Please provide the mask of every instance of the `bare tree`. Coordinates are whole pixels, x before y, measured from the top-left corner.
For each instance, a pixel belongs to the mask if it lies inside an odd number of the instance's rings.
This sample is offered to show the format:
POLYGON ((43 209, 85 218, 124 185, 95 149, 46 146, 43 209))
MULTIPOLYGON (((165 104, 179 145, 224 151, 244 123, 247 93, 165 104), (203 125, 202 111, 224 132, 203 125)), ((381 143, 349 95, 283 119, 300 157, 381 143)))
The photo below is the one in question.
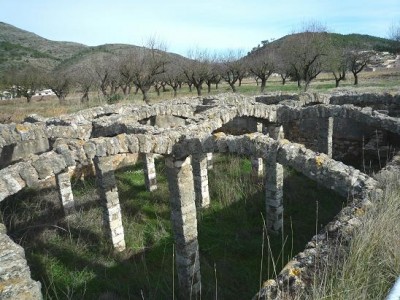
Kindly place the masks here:
POLYGON ((395 41, 397 45, 396 46, 397 49, 395 50, 398 52, 400 52, 400 20, 399 22, 395 23, 392 24, 389 30, 389 38, 395 41))
POLYGON ((209 78, 211 74, 210 63, 209 64, 210 59, 207 51, 202 51, 198 49, 189 51, 188 56, 189 60, 186 60, 182 65, 182 69, 190 88, 192 84, 196 89, 198 96, 201 96, 202 92, 202 86, 205 81, 209 78))
POLYGON ((170 63, 166 65, 166 72, 162 74, 161 75, 162 81, 164 82, 172 88, 174 92, 174 97, 178 96, 177 95, 178 89, 181 86, 185 79, 185 76, 182 70, 181 64, 183 63, 176 59, 170 63))
POLYGON ((346 79, 346 72, 348 71, 349 65, 349 61, 347 53, 347 50, 344 49, 336 46, 332 44, 330 48, 327 63, 327 71, 330 71, 333 75, 335 79, 335 87, 338 87, 341 81, 346 79))
POLYGON ((94 74, 95 82, 96 85, 100 90, 104 97, 109 97, 111 84, 113 73, 113 69, 115 65, 115 58, 111 54, 107 53, 108 54, 103 54, 95 57, 88 63, 92 66, 94 74))
POLYGON ((36 93, 43 85, 43 77, 42 75, 44 71, 34 67, 30 65, 28 65, 22 69, 18 70, 16 69, 7 71, 6 79, 10 86, 15 86, 16 88, 17 95, 25 97, 27 99, 27 103, 30 103, 32 98, 36 93))
POLYGON ((207 86, 207 90, 209 94, 211 91, 211 85, 215 84, 216 89, 218 89, 218 85, 222 79, 220 69, 220 67, 218 61, 217 63, 218 59, 216 55, 215 57, 211 58, 208 63, 209 65, 209 74, 207 78, 206 76, 205 82, 207 86))
POLYGON ((94 86, 95 82, 93 70, 87 67, 82 67, 80 73, 75 77, 75 81, 79 88, 79 92, 82 93, 81 99, 81 103, 88 103, 89 101, 89 93, 91 89, 94 86))
POLYGON ((148 92, 155 82, 157 76, 165 72, 165 66, 167 63, 167 59, 165 51, 166 49, 164 45, 153 38, 148 40, 147 47, 142 47, 137 51, 135 53, 135 57, 133 57, 132 66, 132 81, 135 86, 140 90, 143 96, 143 101, 148 102, 148 92))
POLYGON ((389 31, 389 37, 393 40, 400 42, 400 22, 396 23, 398 24, 393 23, 390 28, 389 31))
POLYGON ((276 66, 275 67, 276 62, 275 53, 271 50, 264 49, 260 49, 260 50, 256 52, 249 58, 248 65, 249 72, 258 79, 261 80, 261 85, 260 89, 261 93, 265 90, 267 80, 275 70, 276 66))
POLYGON ((46 85, 55 93, 59 100, 60 104, 65 104, 67 95, 69 94, 72 83, 72 79, 67 72, 56 70, 52 72, 47 74, 46 85))
POLYGON ((324 58, 327 54, 327 34, 324 27, 314 23, 309 23, 301 32, 287 36, 280 49, 282 60, 284 60, 286 66, 290 67, 289 73, 291 78, 297 80, 299 87, 303 85, 303 89, 306 90, 312 80, 316 78, 321 72, 323 70, 324 58))
POLYGON ((354 79, 354 85, 358 85, 358 75, 365 67, 370 61, 371 56, 371 52, 367 51, 363 51, 352 50, 348 51, 347 50, 347 55, 349 66, 350 71, 353 73, 354 79))
POLYGON ((243 55, 241 50, 234 51, 230 49, 224 57, 222 57, 220 66, 221 70, 221 75, 222 79, 228 83, 231 88, 233 92, 236 92, 236 88, 235 84, 239 79, 241 80, 245 73, 245 65, 244 60, 241 59, 243 55))

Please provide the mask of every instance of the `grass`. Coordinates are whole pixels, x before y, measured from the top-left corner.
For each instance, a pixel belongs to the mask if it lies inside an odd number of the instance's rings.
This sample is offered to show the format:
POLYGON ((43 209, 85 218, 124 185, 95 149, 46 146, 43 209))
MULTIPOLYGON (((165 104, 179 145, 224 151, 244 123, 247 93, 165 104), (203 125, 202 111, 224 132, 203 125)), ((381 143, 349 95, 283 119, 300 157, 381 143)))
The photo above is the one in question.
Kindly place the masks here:
MULTIPOLYGON (((31 103, 27 104, 25 98, 0 101, 0 123, 13 122, 22 122, 27 115, 35 113, 47 117, 59 116, 63 114, 73 113, 86 108, 105 104, 108 102, 97 92, 91 92, 89 103, 85 104, 80 103, 81 94, 72 92, 67 98, 67 105, 60 105, 58 100, 55 96, 43 97, 34 97, 31 103)), ((348 79, 341 82, 339 88, 335 88, 334 80, 331 74, 327 73, 323 73, 318 76, 316 80, 312 81, 308 91, 313 92, 355 91, 366 92, 398 92, 398 86, 400 71, 388 69, 374 72, 361 72, 359 75, 359 85, 354 87, 352 75, 348 73, 348 79)), ((272 92, 285 92, 296 93, 302 91, 297 86, 297 82, 288 82, 283 86, 279 77, 275 77, 271 76, 267 82, 265 93, 272 92)), ((260 94, 259 88, 256 84, 255 80, 251 78, 244 78, 241 87, 237 86, 237 93, 251 96, 260 94)), ((167 88, 167 92, 162 92, 159 97, 153 89, 148 94, 151 102, 154 103, 166 100, 173 99, 173 90, 167 88)), ((121 103, 127 103, 144 104, 140 92, 136 95, 132 94, 122 98, 121 103)), ((232 91, 226 83, 221 83, 218 90, 213 86, 211 90, 211 94, 215 94, 232 91)), ((178 97, 197 96, 195 89, 191 93, 186 85, 178 93, 178 97)), ((203 91, 203 95, 208 95, 207 90, 205 85, 203 91)))
POLYGON ((367 210, 363 223, 356 231, 343 257, 339 259, 335 257, 327 264, 334 267, 322 271, 317 278, 319 279, 315 284, 314 288, 308 298, 315 299, 383 299, 393 285, 400 273, 400 230, 398 223, 400 216, 400 208, 399 204, 400 194, 400 173, 382 175, 378 178, 384 191, 384 197, 372 199, 374 205, 367 210))
MULTIPOLYGON (((0 204, 2 219, 12 237, 23 246, 34 278, 41 281, 46 299, 97 299, 101 296, 117 296, 121 299, 171 299, 177 282, 173 259, 173 239, 171 230, 168 192, 163 161, 156 161, 158 189, 150 194, 145 190, 142 164, 116 172, 126 240, 128 251, 116 255, 102 232, 102 214, 94 188, 94 179, 74 182, 74 194, 78 212, 65 220, 62 216, 55 190, 39 191, 29 190, 21 192, 0 204)), ((266 238, 263 232, 264 196, 262 183, 252 181, 251 166, 249 159, 225 155, 215 155, 214 169, 209 172, 211 207, 198 213, 198 224, 201 265, 203 299, 216 298, 215 290, 219 299, 250 299, 260 287, 260 281, 272 277, 292 255, 303 249, 305 244, 315 232, 316 201, 319 201, 318 226, 327 223, 341 207, 343 199, 288 168, 285 174, 285 232, 284 236, 269 236, 272 252, 262 246, 266 238), (262 271, 260 265, 262 256, 264 256, 262 271), (272 262, 277 264, 275 271, 272 262)))

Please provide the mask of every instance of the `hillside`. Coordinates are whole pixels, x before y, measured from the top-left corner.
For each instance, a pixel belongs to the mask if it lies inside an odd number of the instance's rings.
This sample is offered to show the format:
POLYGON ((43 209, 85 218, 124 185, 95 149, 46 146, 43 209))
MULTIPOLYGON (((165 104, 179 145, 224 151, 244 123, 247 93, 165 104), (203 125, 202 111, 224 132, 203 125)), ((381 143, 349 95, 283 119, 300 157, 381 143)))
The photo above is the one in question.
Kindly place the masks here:
MULTIPOLYGON (((0 22, 0 72, 12 68, 21 68, 27 64, 48 70, 57 68, 62 69, 73 67, 76 65, 86 64, 93 60, 101 59, 106 55, 115 55, 128 54, 136 51, 142 47, 125 44, 108 44, 92 47, 77 43, 69 42, 61 42, 48 40, 28 31, 23 30, 8 24, 0 22)), ((171 57, 185 59, 184 57, 173 53, 166 53, 171 57)))
MULTIPOLYGON (((336 47, 345 48, 351 48, 357 50, 371 50, 383 52, 389 52, 394 53, 397 51, 398 47, 397 43, 392 40, 368 35, 356 34, 349 34, 345 35, 336 33, 327 33, 328 37, 331 41, 336 47)), ((286 39, 292 35, 288 35, 283 37, 276 40, 270 42, 267 40, 263 41, 262 44, 255 47, 247 54, 250 55, 263 49, 274 49, 279 48, 286 39)), ((298 35, 302 33, 297 33, 293 35, 298 35)))
POLYGON ((16 68, 22 68, 24 65, 29 64, 49 70, 54 68, 62 61, 69 58, 79 52, 87 48, 87 46, 81 44, 70 42, 64 42, 52 41, 41 37, 33 33, 26 31, 0 21, 0 71, 11 67, 16 68))

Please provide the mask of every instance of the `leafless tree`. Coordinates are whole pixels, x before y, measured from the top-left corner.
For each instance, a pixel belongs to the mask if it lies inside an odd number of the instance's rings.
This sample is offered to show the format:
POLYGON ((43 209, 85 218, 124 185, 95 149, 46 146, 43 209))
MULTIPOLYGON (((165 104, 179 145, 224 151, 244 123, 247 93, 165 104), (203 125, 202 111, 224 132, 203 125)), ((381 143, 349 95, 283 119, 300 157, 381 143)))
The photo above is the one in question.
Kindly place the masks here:
POLYGON ((396 23, 398 24, 394 23, 392 24, 389 30, 389 37, 393 40, 400 42, 400 22, 396 23))
POLYGON ((209 65, 209 76, 206 77, 205 82, 207 86, 207 90, 209 94, 211 91, 211 87, 214 83, 215 84, 215 88, 218 89, 218 85, 222 79, 220 70, 220 66, 218 62, 218 56, 214 55, 214 56, 210 58, 208 63, 209 65))
POLYGON ((185 76, 182 70, 181 66, 182 62, 177 59, 166 65, 166 72, 162 74, 161 75, 162 81, 164 82, 172 88, 174 92, 174 97, 176 97, 178 92, 178 89, 184 81, 185 80, 185 76))
POLYGON ((134 53, 130 52, 125 55, 121 57, 120 56, 119 62, 120 84, 121 88, 123 92, 124 96, 127 96, 131 91, 133 85, 134 69, 134 63, 135 57, 134 53))
POLYGON ((32 98, 41 87, 43 87, 43 75, 42 75, 44 71, 30 65, 28 65, 21 69, 17 70, 17 69, 8 70, 6 73, 6 80, 10 87, 15 86, 16 88, 17 95, 25 97, 27 99, 27 103, 30 103, 32 98))
POLYGON ((276 65, 276 60, 275 53, 271 50, 263 49, 259 49, 261 50, 257 51, 249 58, 248 65, 249 72, 258 79, 261 80, 261 85, 260 89, 261 93, 265 90, 267 80, 276 69, 275 63, 276 65))
POLYGON ((336 47, 335 45, 331 44, 330 46, 329 53, 327 59, 327 71, 331 72, 333 75, 335 79, 335 86, 338 87, 341 81, 346 79, 346 72, 348 71, 349 67, 349 61, 347 53, 348 52, 347 50, 340 47, 336 47))
POLYGON ((108 98, 113 91, 111 87, 113 82, 116 80, 112 78, 117 74, 115 69, 118 65, 116 56, 115 58, 111 53, 107 53, 95 57, 88 63, 92 68, 94 73, 95 83, 100 90, 104 97, 108 98))
POLYGON ((75 77, 75 81, 79 88, 79 92, 82 93, 81 99, 81 103, 88 103, 89 101, 89 93, 90 91, 93 87, 95 83, 94 75, 93 70, 87 67, 83 67, 82 69, 81 67, 81 72, 75 77))
POLYGON ((349 50, 351 51, 347 51, 347 57, 350 71, 353 73, 354 79, 354 85, 358 85, 358 75, 366 66, 370 61, 371 55, 372 54, 368 51, 349 50))
POLYGON ((241 59, 243 55, 241 50, 235 51, 232 50, 227 52, 227 53, 221 60, 220 66, 221 70, 221 75, 222 79, 228 83, 231 88, 233 92, 236 92, 236 88, 235 84, 239 79, 241 80, 246 72, 245 69, 245 64, 243 59, 241 59))
POLYGON ((395 41, 396 41, 396 51, 399 52, 400 52, 400 21, 396 23, 394 23, 392 24, 389 30, 389 38, 395 41))
POLYGON ((65 104, 67 95, 69 94, 72 83, 72 79, 68 73, 64 71, 55 70, 47 74, 46 85, 55 93, 59 100, 60 104, 65 104))
POLYGON ((291 77, 297 80, 300 87, 303 83, 303 89, 306 90, 312 80, 316 78, 321 72, 323 70, 324 58, 327 54, 327 34, 324 27, 314 23, 311 23, 304 28, 301 32, 288 36, 283 43, 280 50, 286 65, 290 66, 290 72, 291 77))
POLYGON ((167 59, 165 51, 166 50, 165 45, 152 38, 148 40, 147 47, 142 47, 136 52, 132 62, 132 72, 133 76, 132 81, 135 86, 140 90, 143 96, 143 101, 148 102, 148 92, 155 82, 157 76, 165 72, 165 67, 167 63, 167 59))
POLYGON ((202 93, 202 85, 210 76, 212 74, 210 66, 210 59, 207 51, 202 51, 197 49, 189 51, 188 56, 189 60, 186 60, 182 65, 182 70, 190 87, 192 84, 195 88, 199 97, 202 93))

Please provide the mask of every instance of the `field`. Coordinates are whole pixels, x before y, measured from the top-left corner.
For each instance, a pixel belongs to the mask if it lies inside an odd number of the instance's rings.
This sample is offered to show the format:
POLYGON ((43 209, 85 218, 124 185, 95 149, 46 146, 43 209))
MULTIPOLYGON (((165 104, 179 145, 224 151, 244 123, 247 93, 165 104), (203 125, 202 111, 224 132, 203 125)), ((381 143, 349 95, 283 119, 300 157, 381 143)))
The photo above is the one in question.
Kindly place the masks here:
MULTIPOLYGON (((38 97, 34 97, 31 103, 27 104, 25 98, 0 101, 0 123, 17 122, 23 121, 26 116, 30 114, 37 114, 46 117, 51 117, 74 112, 90 107, 104 105, 108 103, 97 91, 90 94, 90 102, 84 104, 80 103, 80 97, 79 93, 73 92, 66 97, 67 105, 60 105, 56 96, 38 97)), ((310 85, 309 92, 318 92, 322 93, 340 91, 377 92, 399 92, 400 70, 396 69, 385 69, 374 72, 361 72, 359 75, 359 85, 353 86, 353 78, 351 74, 347 74, 347 80, 341 82, 339 87, 335 89, 335 83, 331 74, 325 73, 320 74, 310 85)), ((281 80, 279 76, 271 76, 267 83, 265 93, 272 92, 287 92, 296 93, 302 91, 297 87, 297 83, 288 81, 285 85, 281 85, 281 80)), ((245 78, 240 87, 236 83, 237 89, 237 93, 248 95, 260 95, 259 88, 253 78, 245 78)), ((154 103, 174 98, 172 89, 167 87, 167 92, 161 92, 160 96, 152 89, 149 93, 150 102, 154 103)), ((130 103, 145 104, 140 93, 136 94, 133 93, 124 98, 121 95, 119 103, 130 103)), ((178 92, 178 97, 190 97, 197 96, 194 88, 191 93, 187 86, 183 86, 178 92)), ((213 84, 211 94, 225 93, 231 91, 230 86, 222 82, 217 90, 213 84)), ((203 85, 202 95, 207 95, 207 86, 203 85)))

